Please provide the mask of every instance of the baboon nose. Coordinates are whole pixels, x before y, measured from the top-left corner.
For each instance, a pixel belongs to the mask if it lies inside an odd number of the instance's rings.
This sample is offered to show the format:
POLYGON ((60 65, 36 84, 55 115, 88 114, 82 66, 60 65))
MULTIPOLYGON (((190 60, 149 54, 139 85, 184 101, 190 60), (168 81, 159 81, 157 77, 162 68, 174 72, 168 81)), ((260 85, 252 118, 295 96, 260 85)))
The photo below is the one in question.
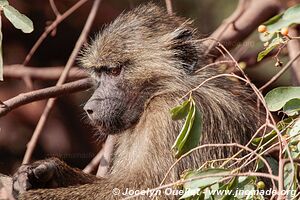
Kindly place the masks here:
POLYGON ((89 109, 86 110, 86 111, 88 115, 92 115, 93 114, 93 110, 89 109))
POLYGON ((84 109, 90 119, 93 119, 93 113, 94 113, 93 109, 89 106, 88 105, 87 103, 84 107, 84 109))

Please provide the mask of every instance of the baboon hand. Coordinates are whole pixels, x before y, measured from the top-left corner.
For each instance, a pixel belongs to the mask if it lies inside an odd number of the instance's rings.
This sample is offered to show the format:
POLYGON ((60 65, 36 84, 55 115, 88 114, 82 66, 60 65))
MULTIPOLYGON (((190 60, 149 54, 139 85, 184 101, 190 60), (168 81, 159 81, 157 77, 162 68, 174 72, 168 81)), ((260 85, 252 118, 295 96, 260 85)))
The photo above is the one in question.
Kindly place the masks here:
POLYGON ((45 188, 53 188, 58 187, 58 183, 56 181, 56 175, 58 172, 58 164, 60 163, 55 162, 55 159, 49 159, 45 160, 39 161, 29 165, 22 165, 18 170, 13 176, 13 193, 15 197, 19 195, 19 194, 32 189, 45 188))

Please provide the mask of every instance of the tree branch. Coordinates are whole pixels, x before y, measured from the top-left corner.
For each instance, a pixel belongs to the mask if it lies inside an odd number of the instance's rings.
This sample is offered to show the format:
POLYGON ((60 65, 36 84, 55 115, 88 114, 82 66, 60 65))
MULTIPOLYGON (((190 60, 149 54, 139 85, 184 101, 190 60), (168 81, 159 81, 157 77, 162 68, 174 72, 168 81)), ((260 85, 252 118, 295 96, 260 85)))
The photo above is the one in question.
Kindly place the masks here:
POLYGON ((68 83, 63 85, 51 87, 33 91, 26 93, 19 94, 19 95, 15 97, 3 102, 3 104, 0 104, 0 117, 4 116, 5 115, 14 109, 18 108, 19 107, 32 102, 55 97, 68 94, 77 92, 88 89, 92 86, 92 82, 89 78, 85 78, 87 79, 84 79, 68 83))
MULTIPOLYGON (((41 68, 33 67, 25 66, 27 67, 19 67, 22 65, 18 64, 14 64, 16 65, 10 65, 4 66, 4 77, 8 78, 21 79, 25 76, 27 76, 31 78, 31 79, 42 80, 58 80, 60 76, 64 69, 65 68, 61 66, 55 67, 45 67, 41 68)), ((79 68, 72 67, 67 77, 68 80, 76 80, 84 78, 88 77, 87 76, 87 75, 84 71, 79 69, 79 68)))
MULTIPOLYGON (((218 27, 218 29, 212 33, 210 37, 215 38, 221 42, 228 50, 236 46, 239 42, 244 40, 246 38, 262 23, 278 13, 280 9, 281 4, 276 0, 243 0, 239 5, 234 13, 218 27), (241 5, 244 2, 246 6, 241 5)), ((217 42, 211 40, 204 43, 210 48, 208 53, 212 54, 216 57, 220 55, 220 52, 216 51, 217 42)))
MULTIPOLYGON (((67 77, 71 67, 72 67, 75 61, 77 55, 85 41, 88 35, 89 31, 96 16, 101 0, 94 0, 94 2, 90 12, 83 29, 78 39, 72 52, 60 77, 57 83, 57 85, 62 85, 65 81, 67 77)), ((23 160, 23 164, 27 164, 30 160, 38 139, 44 127, 50 113, 55 103, 55 98, 53 98, 48 100, 46 106, 31 138, 27 145, 27 149, 23 160)))
POLYGON ((112 135, 108 136, 102 147, 102 148, 98 153, 92 160, 83 170, 83 172, 87 173, 91 173, 93 171, 98 167, 98 170, 96 176, 99 177, 105 177, 105 176, 107 173, 111 159, 111 155, 113 151, 115 143, 115 139, 112 135))
POLYGON ((56 15, 56 19, 47 27, 43 33, 39 38, 34 45, 30 50, 23 63, 23 67, 24 66, 28 63, 32 56, 38 48, 48 35, 51 31, 52 31, 65 19, 69 16, 80 7, 89 0, 80 0, 65 12, 61 15, 56 15))
MULTIPOLYGON (((31 58, 38 48, 42 43, 48 35, 51 32, 66 18, 70 15, 85 3, 89 0, 80 0, 65 12, 61 15, 56 15, 56 19, 47 27, 41 36, 40 36, 27 55, 24 60, 22 66, 23 68, 29 62, 31 58)), ((24 78, 23 79, 27 87, 32 88, 32 82, 30 78, 31 77, 24 76, 24 78)), ((52 3, 51 5, 53 6, 52 3)))
MULTIPOLYGON (((291 71, 292 81, 293 85, 298 86, 300 85, 300 60, 298 57, 293 63, 291 67, 291 71)), ((290 59, 296 57, 297 53, 300 52, 300 44, 298 40, 297 39, 293 39, 288 42, 287 46, 290 59)), ((292 37, 298 37, 298 31, 294 28, 290 28, 289 32, 289 36, 292 37)))

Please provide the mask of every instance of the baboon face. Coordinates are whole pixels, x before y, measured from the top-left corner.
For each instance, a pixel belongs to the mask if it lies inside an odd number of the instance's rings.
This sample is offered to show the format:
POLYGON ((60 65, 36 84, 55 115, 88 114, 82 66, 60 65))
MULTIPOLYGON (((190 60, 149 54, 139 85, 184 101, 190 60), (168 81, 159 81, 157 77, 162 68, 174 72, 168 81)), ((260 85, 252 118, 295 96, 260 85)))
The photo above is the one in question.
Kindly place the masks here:
POLYGON ((125 79, 128 63, 119 64, 119 62, 118 65, 101 65, 95 66, 89 69, 92 77, 95 83, 95 91, 85 105, 84 108, 93 125, 97 127, 103 134, 115 134, 131 126, 136 123, 143 110, 144 103, 147 96, 140 88, 132 85, 125 79))
POLYGON ((87 70, 94 81, 94 92, 84 107, 85 110, 93 125, 98 128, 102 134, 116 134, 125 129, 128 129, 136 123, 143 112, 145 103, 153 93, 155 87, 153 84, 149 83, 151 79, 140 66, 144 64, 138 62, 134 57, 140 55, 141 57, 141 52, 136 52, 134 48, 125 46, 128 41, 122 38, 122 32, 108 34, 106 28, 90 45, 87 49, 84 50, 83 56, 81 59, 82 66, 87 69, 87 70))
POLYGON ((195 48, 188 46, 187 39, 191 37, 192 31, 186 27, 182 26, 174 20, 156 17, 165 15, 162 10, 153 7, 149 9, 142 8, 139 12, 135 11, 120 15, 114 22, 104 28, 104 29, 82 52, 82 56, 80 60, 82 66, 89 71, 95 82, 95 92, 86 104, 84 108, 92 122, 104 133, 109 134, 114 134, 130 127, 136 123, 143 112, 146 102, 154 95, 167 87, 174 87, 174 84, 168 84, 168 79, 174 79, 186 74, 183 67, 181 69, 181 63, 191 63, 189 66, 195 61, 191 59, 178 61, 182 53, 180 49, 184 49, 184 55, 193 55, 192 52, 185 52, 195 48))

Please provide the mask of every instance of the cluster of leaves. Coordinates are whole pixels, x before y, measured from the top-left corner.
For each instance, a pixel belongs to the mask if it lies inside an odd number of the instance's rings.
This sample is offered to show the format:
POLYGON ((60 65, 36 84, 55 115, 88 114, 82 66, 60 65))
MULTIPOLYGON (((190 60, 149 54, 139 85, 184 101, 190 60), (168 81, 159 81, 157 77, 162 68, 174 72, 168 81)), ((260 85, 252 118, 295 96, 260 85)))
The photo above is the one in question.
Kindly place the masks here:
MULTIPOLYGON (((2 10, 4 14, 7 19, 12 23, 14 27, 21 30, 25 33, 29 33, 33 31, 33 24, 31 20, 29 18, 22 14, 17 10, 13 7, 11 6, 7 0, 0 0, 0 13, 2 10)), ((1 20, 0 22, 0 81, 3 80, 3 65, 2 46, 2 39, 1 24, 1 20)))
POLYGON ((256 183, 257 182, 256 177, 247 176, 243 176, 230 178, 226 177, 232 173, 229 170, 220 168, 211 168, 207 169, 187 172, 183 177, 185 180, 190 179, 193 181, 186 182, 183 186, 186 192, 184 194, 180 199, 193 200, 200 200, 205 199, 209 200, 218 199, 226 200, 235 199, 264 199, 260 193, 254 193, 255 189, 259 189, 256 183), (200 176, 204 176, 208 178, 197 179, 197 177, 202 177, 200 176), (220 174, 220 176, 217 175, 220 174))
MULTIPOLYGON (((204 168, 202 169, 187 171, 182 177, 182 179, 187 180, 191 179, 191 181, 186 182, 183 186, 186 192, 184 194, 180 199, 185 199, 189 200, 196 199, 227 199, 238 198, 240 199, 249 198, 264 199, 260 194, 248 193, 236 193, 236 190, 253 191, 257 188, 256 184, 258 181, 256 177, 237 177, 225 178, 232 173, 230 170, 222 168, 204 168), (204 176, 208 178, 197 178, 197 177, 204 176), (225 193, 217 193, 222 191, 225 193), (215 176, 219 174, 221 176, 215 176), (222 180, 226 179, 226 181, 222 180)), ((190 98, 171 110, 171 116, 173 120, 180 120, 185 119, 184 124, 172 148, 175 150, 175 156, 178 158, 192 149, 198 146, 200 141, 203 123, 202 118, 202 114, 197 106, 191 95, 190 98)))
MULTIPOLYGON (((273 144, 277 143, 280 141, 278 137, 278 130, 282 138, 284 147, 283 151, 285 159, 295 159, 299 158, 300 154, 300 87, 279 87, 270 91, 265 97, 267 105, 270 111, 276 112, 279 111, 284 113, 286 117, 282 120, 278 122, 277 127, 277 131, 273 130, 267 134, 262 137, 256 138, 251 143, 256 146, 262 146, 265 148, 267 148, 273 144)), ((296 190, 299 183, 297 178, 298 166, 295 164, 287 163, 284 168, 284 185, 285 189, 296 190)), ((278 165, 277 161, 273 161, 273 164, 270 165, 274 172, 278 171, 278 165)))
MULTIPOLYGON (((222 199, 226 200, 233 199, 266 199, 262 194, 256 192, 263 188, 264 183, 256 177, 250 176, 246 177, 240 176, 232 176, 240 170, 231 170, 225 169, 224 165, 206 165, 197 170, 190 170, 183 175, 182 179, 187 181, 183 186, 186 192, 180 199, 192 200, 213 199, 222 199), (244 193, 235 193, 239 191, 249 191, 244 193)), ((264 150, 273 145, 280 142, 284 139, 284 149, 283 153, 285 158, 299 158, 300 154, 300 87, 279 87, 269 92, 265 97, 268 107, 271 112, 276 112, 282 110, 286 117, 277 124, 276 130, 273 130, 261 137, 254 138, 251 142, 257 149, 257 153, 263 153, 264 150), (280 141, 278 135, 278 130, 281 137, 280 141)), ((201 138, 202 125, 202 115, 191 96, 189 99, 171 110, 172 120, 179 120, 186 119, 173 147, 177 158, 194 148, 198 145, 201 138)), ((259 27, 261 41, 265 42, 266 49, 259 53, 257 60, 260 61, 276 47, 282 48, 291 39, 288 35, 288 27, 294 24, 300 24, 300 5, 297 5, 272 18, 259 27)), ((296 190, 298 185, 297 174, 298 166, 287 163, 284 167, 284 190, 296 190)), ((271 168, 274 175, 278 175, 278 161, 271 157, 265 157, 271 168)), ((259 171, 264 167, 264 163, 257 158, 254 171, 259 171)), ((296 193, 288 193, 288 198, 293 198, 296 193)))
POLYGON ((288 27, 295 24, 300 24, 300 4, 295 6, 288 9, 284 12, 280 14, 275 16, 269 20, 259 27, 258 31, 261 32, 260 37, 261 41, 265 42, 265 50, 264 50, 258 54, 257 61, 260 61, 274 49, 277 47, 285 46, 289 39, 288 34, 288 27))
MULTIPOLYGON (((264 183, 254 176, 229 176, 235 174, 236 170, 231 171, 222 167, 210 167, 203 167, 197 170, 191 170, 184 173, 182 179, 188 181, 182 185, 186 192, 180 199, 192 200, 209 199, 220 199, 224 200, 237 199, 266 199, 263 195, 257 191, 264 188, 264 183), (240 191, 246 191, 244 193, 240 191)), ((254 138, 251 142, 258 149, 258 153, 262 153, 267 148, 274 144, 279 142, 278 135, 278 129, 287 144, 284 147, 284 158, 299 158, 300 154, 300 87, 280 87, 274 89, 267 94, 265 98, 269 111, 276 112, 280 110, 287 116, 282 121, 278 122, 276 130, 273 130, 261 137, 254 138), (291 154, 289 157, 287 148, 291 154)), ((173 147, 176 151, 175 153, 177 157, 189 151, 194 148, 199 144, 202 128, 202 115, 191 96, 189 99, 171 110, 172 120, 180 120, 185 118, 185 122, 181 131, 173 147)), ((297 178, 297 165, 292 165, 289 163, 284 166, 284 189, 289 190, 296 190, 299 184, 297 178)), ((278 161, 271 157, 265 157, 270 166, 274 175, 278 175, 278 161)), ((255 171, 259 171, 264 167, 264 163, 258 159, 256 163, 255 171)), ((289 198, 293 198, 294 193, 288 193, 289 198)))

